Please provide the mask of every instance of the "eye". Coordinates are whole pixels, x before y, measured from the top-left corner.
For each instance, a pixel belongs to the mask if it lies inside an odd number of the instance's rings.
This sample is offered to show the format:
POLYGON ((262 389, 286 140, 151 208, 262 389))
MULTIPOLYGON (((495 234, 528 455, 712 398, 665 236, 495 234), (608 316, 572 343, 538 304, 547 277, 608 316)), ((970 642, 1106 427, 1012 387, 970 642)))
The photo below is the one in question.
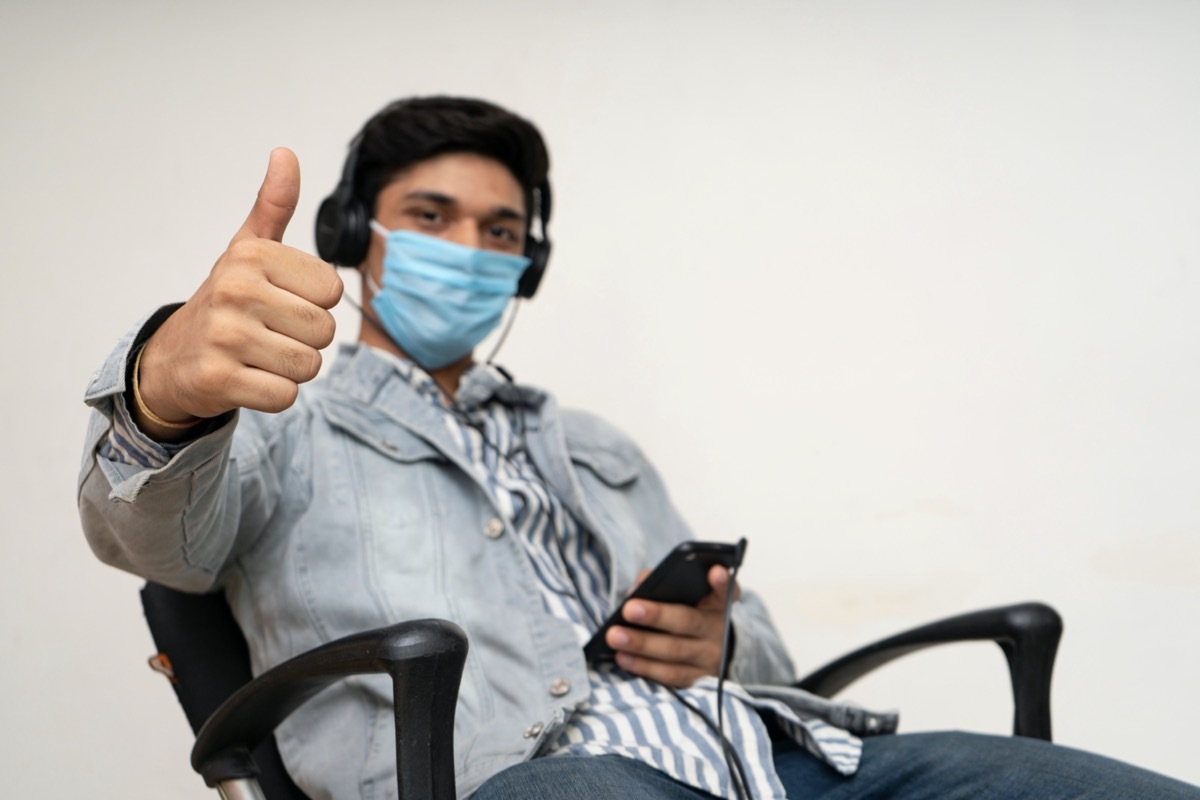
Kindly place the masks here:
POLYGON ((507 249, 516 249, 520 247, 522 243, 522 233, 513 226, 500 224, 493 224, 487 228, 486 235, 489 241, 507 249))
POLYGON ((429 228, 440 226, 445 222, 445 217, 441 210, 435 207, 429 206, 410 208, 408 214, 420 227, 429 228))

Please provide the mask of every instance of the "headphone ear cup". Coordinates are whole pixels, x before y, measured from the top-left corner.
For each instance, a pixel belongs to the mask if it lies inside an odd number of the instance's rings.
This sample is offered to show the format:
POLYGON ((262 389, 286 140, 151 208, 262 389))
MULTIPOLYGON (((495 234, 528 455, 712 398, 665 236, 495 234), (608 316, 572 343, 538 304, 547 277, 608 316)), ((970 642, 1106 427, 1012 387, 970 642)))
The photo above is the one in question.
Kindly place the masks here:
POLYGON ((336 266, 356 267, 364 260, 369 246, 370 229, 366 211, 362 204, 353 198, 345 198, 340 191, 324 199, 318 210, 315 235, 318 254, 322 259, 336 266))
POLYGON ((530 260, 530 264, 522 275, 518 283, 517 296, 526 299, 533 297, 540 283, 548 264, 551 246, 549 240, 537 240, 531 239, 527 245, 525 254, 530 260))

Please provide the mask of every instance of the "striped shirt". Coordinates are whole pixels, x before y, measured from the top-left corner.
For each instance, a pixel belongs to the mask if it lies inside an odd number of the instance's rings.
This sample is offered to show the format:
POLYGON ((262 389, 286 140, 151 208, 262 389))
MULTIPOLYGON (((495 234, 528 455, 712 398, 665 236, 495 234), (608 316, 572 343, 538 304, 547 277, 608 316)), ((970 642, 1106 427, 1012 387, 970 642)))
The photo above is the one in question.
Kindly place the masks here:
MULTIPOLYGON (((448 402, 431 377, 412 363, 380 352, 425 400, 446 412, 443 417, 449 433, 460 446, 499 510, 508 519, 535 571, 541 603, 548 614, 571 622, 581 649, 607 616, 610 570, 591 532, 581 527, 541 478, 523 447, 523 408, 502 402, 495 391, 508 380, 492 366, 477 366, 464 375, 455 402, 448 402)), ((676 780, 718 797, 737 798, 719 738, 680 697, 716 722, 717 679, 705 678, 676 694, 662 685, 627 673, 612 664, 590 667, 591 696, 541 748, 537 755, 620 755, 649 764, 676 780)), ((816 719, 801 720, 781 701, 752 697, 736 683, 725 681, 725 737, 740 756, 752 798, 780 798, 786 796, 774 768, 769 734, 761 715, 773 716, 780 728, 812 753, 846 775, 855 772, 861 752, 860 740, 845 731, 816 719)), ((183 445, 162 445, 146 438, 133 424, 121 396, 117 397, 114 425, 100 451, 103 457, 148 468, 162 467, 183 445)))
MULTIPOLYGON (((522 544, 537 576, 540 598, 547 613, 571 622, 581 649, 612 610, 608 606, 610 571, 590 532, 582 528, 543 481, 522 446, 523 410, 498 400, 494 391, 508 380, 494 368, 480 365, 464 375, 455 403, 448 403, 432 379, 410 363, 397 359, 397 368, 422 396, 446 411, 444 421, 522 544)), ((591 697, 573 713, 559 733, 544 744, 538 755, 619 755, 648 763, 676 780, 719 797, 736 798, 719 737, 680 700, 680 695, 714 722, 718 718, 716 678, 705 678, 676 694, 660 684, 627 673, 612 664, 590 667, 591 697)), ((856 770, 862 746, 857 738, 820 720, 801 720, 780 701, 753 698, 738 685, 727 681, 724 685, 726 737, 740 756, 752 798, 777 798, 786 796, 774 768, 769 734, 760 714, 774 715, 783 731, 845 775, 856 770)))

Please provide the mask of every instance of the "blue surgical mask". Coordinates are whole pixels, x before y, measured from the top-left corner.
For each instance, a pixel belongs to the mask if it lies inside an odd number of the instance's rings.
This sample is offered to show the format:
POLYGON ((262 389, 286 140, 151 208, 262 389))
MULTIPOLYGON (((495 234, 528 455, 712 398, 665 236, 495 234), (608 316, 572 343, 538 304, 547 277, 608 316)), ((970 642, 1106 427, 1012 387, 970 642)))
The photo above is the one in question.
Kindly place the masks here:
POLYGON ((389 231, 374 219, 370 227, 386 239, 381 288, 368 273, 368 281, 374 293, 371 304, 385 330, 402 350, 425 369, 437 369, 452 363, 471 352, 499 323, 508 303, 516 293, 519 279, 531 261, 526 257, 473 248, 428 235, 405 230, 389 231))

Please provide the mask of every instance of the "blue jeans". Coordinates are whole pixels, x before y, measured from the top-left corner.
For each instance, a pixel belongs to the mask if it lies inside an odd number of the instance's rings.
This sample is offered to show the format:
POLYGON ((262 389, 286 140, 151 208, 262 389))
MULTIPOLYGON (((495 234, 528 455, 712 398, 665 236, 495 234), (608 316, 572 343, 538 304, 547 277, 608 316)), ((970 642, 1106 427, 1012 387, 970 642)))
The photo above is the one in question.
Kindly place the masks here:
MULTIPOLYGON (((776 769, 790 797, 799 799, 840 800, 1019 800, 1200 800, 1200 789, 1115 760, 1032 739, 948 732, 876 736, 864 739, 863 765, 854 777, 845 778, 790 742, 778 742, 774 754, 776 769)), ((561 798, 565 800, 712 800, 712 796, 672 780, 651 766, 617 756, 558 756, 532 760, 505 770, 484 783, 472 800, 527 800, 531 798, 561 798)))

